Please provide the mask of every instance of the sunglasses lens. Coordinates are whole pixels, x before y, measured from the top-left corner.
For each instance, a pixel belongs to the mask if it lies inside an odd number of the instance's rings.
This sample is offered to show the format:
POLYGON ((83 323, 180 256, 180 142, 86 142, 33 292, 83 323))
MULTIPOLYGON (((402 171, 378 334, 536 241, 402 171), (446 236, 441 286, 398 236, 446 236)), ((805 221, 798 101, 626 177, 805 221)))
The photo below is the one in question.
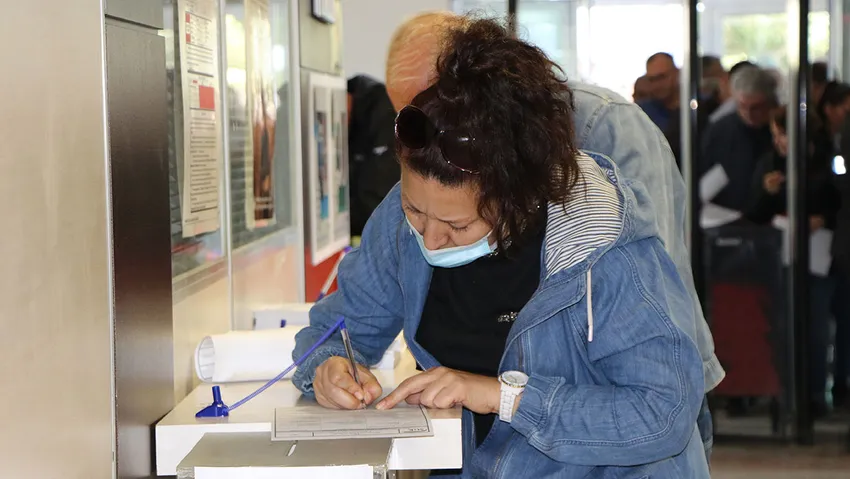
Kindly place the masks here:
POLYGON ((406 147, 412 149, 420 149, 425 147, 428 141, 428 134, 433 130, 427 117, 420 109, 406 105, 399 113, 396 118, 395 131, 397 139, 406 147))
POLYGON ((473 154, 472 148, 473 140, 469 135, 462 132, 446 131, 440 137, 440 147, 446 160, 451 164, 461 169, 471 173, 477 173, 479 165, 473 154))

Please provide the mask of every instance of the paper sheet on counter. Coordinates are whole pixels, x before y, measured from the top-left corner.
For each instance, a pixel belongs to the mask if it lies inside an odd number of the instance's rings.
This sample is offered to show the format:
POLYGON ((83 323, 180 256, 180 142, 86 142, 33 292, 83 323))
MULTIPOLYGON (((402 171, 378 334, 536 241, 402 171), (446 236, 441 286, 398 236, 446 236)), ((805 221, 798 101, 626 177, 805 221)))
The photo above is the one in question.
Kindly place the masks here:
POLYGON ((368 465, 358 465, 356 466, 337 466, 333 467, 325 466, 299 467, 257 467, 249 466, 229 468, 215 467, 199 467, 195 469, 195 479, 280 479, 284 477, 295 479, 301 478, 320 479, 374 479, 373 467, 368 465))
POLYGON ((272 433, 272 441, 298 440, 319 440, 363 438, 429 437, 434 435, 430 417, 425 409, 419 406, 410 405, 404 402, 389 410, 377 410, 373 405, 361 410, 328 410, 314 401, 305 399, 295 406, 275 409, 272 433))
MULTIPOLYGON (((828 275, 832 263, 831 250, 833 235, 833 231, 823 228, 811 233, 810 239, 809 252, 809 266, 810 273, 816 276, 824 277, 828 275)), ((790 263, 790 247, 787 233, 789 225, 788 217, 783 216, 775 216, 772 222, 772 225, 783 232, 782 255, 783 264, 787 267, 790 263)))

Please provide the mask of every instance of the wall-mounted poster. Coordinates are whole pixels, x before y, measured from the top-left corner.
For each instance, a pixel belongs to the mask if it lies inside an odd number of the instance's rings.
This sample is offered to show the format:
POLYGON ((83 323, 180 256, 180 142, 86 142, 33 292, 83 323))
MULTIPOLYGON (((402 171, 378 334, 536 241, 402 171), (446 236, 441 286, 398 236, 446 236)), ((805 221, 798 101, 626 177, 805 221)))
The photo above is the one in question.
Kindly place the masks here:
POLYGON ((246 221, 249 229, 268 226, 274 222, 275 217, 273 169, 274 135, 276 120, 276 112, 274 84, 271 55, 272 46, 271 31, 267 1, 257 0, 245 0, 246 40, 246 77, 248 114, 251 122, 250 132, 251 138, 247 141, 250 151, 246 151, 246 221))
POLYGON ((332 243, 330 213, 330 182, 328 162, 329 145, 330 141, 329 130, 330 115, 328 101, 328 88, 317 87, 313 90, 314 112, 313 139, 316 150, 316 156, 315 181, 317 185, 313 198, 317 206, 317 210, 313 219, 315 226, 314 230, 316 249, 321 251, 325 249, 332 243))
POLYGON ((339 252, 350 243, 350 219, 347 144, 347 85, 344 78, 311 72, 309 76, 307 98, 308 110, 305 115, 308 147, 307 184, 307 205, 310 253, 313 265, 318 265, 339 252))
POLYGON ((219 211, 220 195, 220 130, 221 106, 219 101, 220 85, 217 62, 219 55, 217 27, 218 5, 216 0, 180 0, 178 4, 180 69, 183 105, 183 129, 182 154, 183 168, 181 197, 182 235, 187 238, 218 229, 220 220, 219 211))
POLYGON ((335 183, 334 198, 335 215, 334 222, 334 237, 341 237, 350 235, 349 177, 347 153, 348 114, 347 107, 347 91, 334 90, 332 97, 333 117, 332 128, 334 141, 333 162, 332 169, 335 183))

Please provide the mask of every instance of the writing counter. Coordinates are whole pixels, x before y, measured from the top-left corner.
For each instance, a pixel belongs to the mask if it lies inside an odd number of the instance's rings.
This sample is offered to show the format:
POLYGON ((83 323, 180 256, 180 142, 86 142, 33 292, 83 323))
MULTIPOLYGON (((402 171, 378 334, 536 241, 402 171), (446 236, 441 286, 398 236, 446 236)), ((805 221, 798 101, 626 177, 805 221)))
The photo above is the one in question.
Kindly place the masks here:
MULTIPOLYGON (((270 441, 274 408, 295 406, 302 394, 287 380, 279 382, 233 412, 227 417, 197 419, 194 415, 212 401, 211 385, 205 384, 195 389, 156 425, 155 431, 157 475, 162 476, 172 476, 177 474, 177 467, 195 447, 206 433, 224 434, 229 433, 265 433, 270 441)), ((434 433, 433 437, 392 439, 388 468, 394 471, 411 470, 459 469, 462 463, 461 408, 448 410, 429 410, 434 433)), ((405 350, 401 359, 395 369, 372 371, 385 389, 392 389, 405 379, 417 373, 414 360, 405 350)), ((223 401, 229 405, 248 395, 264 383, 258 382, 225 384, 220 386, 223 401)), ((339 448, 337 441, 314 441, 321 447, 327 447, 331 459, 334 450, 339 448)))

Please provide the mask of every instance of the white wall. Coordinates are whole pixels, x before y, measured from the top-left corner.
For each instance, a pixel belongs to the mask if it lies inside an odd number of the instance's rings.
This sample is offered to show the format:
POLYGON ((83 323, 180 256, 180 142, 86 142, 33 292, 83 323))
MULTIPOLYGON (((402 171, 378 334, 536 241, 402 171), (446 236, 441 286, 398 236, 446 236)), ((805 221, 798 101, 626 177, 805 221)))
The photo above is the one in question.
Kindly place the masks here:
POLYGON ((446 10, 451 8, 451 0, 343 0, 343 53, 345 75, 349 78, 357 74, 366 74, 382 81, 385 79, 385 60, 390 39, 396 27, 410 16, 423 11, 446 10))

